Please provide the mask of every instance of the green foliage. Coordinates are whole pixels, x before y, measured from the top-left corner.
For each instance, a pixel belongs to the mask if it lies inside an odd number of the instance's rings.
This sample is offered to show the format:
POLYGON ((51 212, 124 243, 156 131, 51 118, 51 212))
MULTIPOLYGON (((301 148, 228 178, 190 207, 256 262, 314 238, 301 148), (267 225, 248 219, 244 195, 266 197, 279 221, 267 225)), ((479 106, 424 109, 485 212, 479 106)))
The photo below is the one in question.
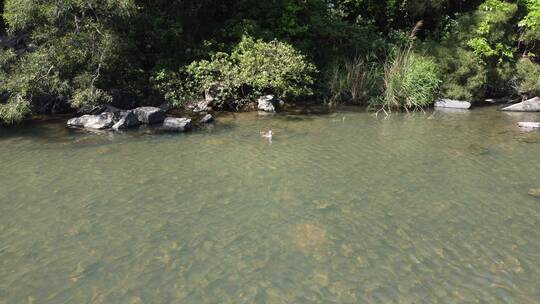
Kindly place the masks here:
POLYGON ((0 124, 2 123, 11 124, 19 122, 23 120, 30 112, 30 103, 19 95, 10 98, 10 100, 5 104, 0 104, 0 124))
MULTIPOLYGON (((429 34, 438 35, 440 30, 444 28, 446 24, 455 14, 460 13, 468 12, 475 9, 483 0, 453 0, 451 1, 441 0, 341 0, 333 1, 335 7, 335 11, 346 20, 365 23, 375 26, 381 32, 390 34, 395 31, 407 30, 419 20, 424 20, 424 25, 425 34, 429 34)), ((424 33, 420 33, 423 37, 424 33)))
POLYGON ((206 60, 196 61, 190 64, 186 69, 187 77, 185 81, 191 83, 190 87, 195 89, 189 94, 195 96, 202 96, 208 90, 216 91, 218 99, 227 103, 233 102, 248 96, 242 96, 241 86, 246 82, 239 74, 238 63, 227 53, 218 52, 212 56, 210 61, 206 60))
POLYGON ((515 34, 509 31, 508 24, 514 17, 518 9, 518 5, 499 0, 486 0, 478 9, 475 13, 475 35, 467 41, 467 45, 472 48, 474 53, 481 58, 496 58, 499 62, 503 62, 504 60, 513 58, 513 43, 515 39, 515 34))
POLYGON ((213 55, 210 61, 206 60, 196 61, 189 65, 186 69, 187 76, 185 81, 193 84, 189 86, 196 90, 189 95, 202 95, 205 90, 214 87, 220 88, 220 99, 227 100, 252 99, 267 94, 273 94, 281 98, 288 98, 312 94, 311 86, 314 82, 315 66, 307 61, 305 56, 288 44, 276 41, 266 42, 245 36, 230 54, 220 52, 213 55))
POLYGON ((441 87, 441 92, 444 97, 453 99, 473 101, 482 99, 486 92, 488 79, 487 74, 487 65, 481 60, 471 51, 458 45, 453 45, 449 42, 444 44, 432 45, 429 46, 438 64, 441 69, 441 73, 443 80, 441 87))
POLYGON ((177 72, 162 70, 156 72, 151 81, 154 88, 162 95, 166 102, 174 107, 180 107, 185 104, 198 98, 197 85, 191 75, 186 72, 184 68, 177 72))
POLYGON ((524 58, 519 61, 517 65, 517 75, 515 80, 517 92, 520 94, 525 95, 531 97, 536 96, 540 96, 540 65, 533 63, 530 59, 524 58))
POLYGON ((312 94, 311 86, 314 81, 313 77, 316 71, 315 66, 309 62, 303 54, 288 44, 276 41, 266 42, 259 40, 256 41, 249 37, 244 37, 232 54, 231 59, 239 65, 236 68, 241 85, 246 85, 253 90, 252 95, 259 96, 269 93, 274 94, 282 98, 293 97, 312 94))
MULTIPOLYGON (((424 51, 434 57, 443 74, 442 94, 447 97, 477 100, 489 95, 503 95, 512 92, 510 77, 516 74, 515 65, 522 54, 536 62, 540 53, 540 2, 536 0, 354 0, 276 0, 270 1, 248 0, 226 1, 204 0, 39 0, 4 0, 1 14, 0 33, 10 35, 0 50, 0 105, 5 109, 21 109, 21 113, 36 109, 40 100, 52 99, 65 101, 74 108, 88 109, 99 103, 113 102, 118 107, 160 103, 164 100, 178 106, 201 96, 204 90, 212 88, 226 99, 246 99, 269 93, 286 98, 309 94, 313 85, 330 86, 335 101, 341 100, 363 104, 383 90, 382 66, 375 63, 387 61, 387 79, 400 84, 406 77, 389 77, 400 70, 395 57, 387 58, 387 50, 409 42, 408 29, 420 19, 425 22, 417 37, 430 41, 424 51), (315 75, 315 67, 309 62, 314 62, 323 73, 315 75)), ((402 100, 400 90, 392 89, 397 99, 402 100)), ((426 64, 415 63, 420 66, 429 70, 426 64)), ((409 70, 402 75, 415 75, 409 70)), ((410 103, 399 101, 408 108, 410 103)))
POLYGON ((378 64, 369 61, 360 57, 350 61, 346 61, 342 63, 336 63, 333 67, 328 85, 331 92, 331 102, 336 103, 345 102, 354 104, 365 105, 372 98, 376 98, 381 92, 381 86, 382 72, 378 64))
MULTIPOLYGON (((128 0, 90 1, 69 0, 65 1, 44 1, 6 0, 4 18, 9 27, 9 31, 14 34, 27 32, 31 33, 28 39, 30 43, 17 57, 10 60, 2 67, 4 75, 1 79, 0 93, 7 93, 13 98, 28 100, 30 102, 39 97, 48 96, 54 97, 63 96, 69 100, 72 106, 79 108, 102 102, 110 101, 110 96, 103 91, 115 83, 113 71, 117 73, 123 70, 119 62, 122 40, 112 24, 130 16, 136 9, 134 2, 128 0)), ((13 109, 22 109, 18 101, 13 109)))
POLYGON ((442 69, 443 83, 441 90, 444 97, 474 101, 480 100, 489 96, 504 96, 513 93, 511 77, 515 74, 515 60, 520 56, 518 51, 524 47, 519 41, 517 21, 523 18, 526 9, 523 5, 524 1, 513 2, 498 0, 486 0, 473 12, 461 15, 448 24, 441 41, 433 41, 424 46, 431 50, 439 65, 442 69))
POLYGON ((533 47, 536 47, 536 51, 540 50, 540 46, 537 44, 540 44, 540 1, 534 0, 526 0, 526 5, 527 13, 519 23, 519 25, 523 31, 521 38, 522 41, 533 47))
POLYGON ((379 107, 383 110, 388 112, 394 109, 415 110, 422 109, 433 104, 435 98, 441 84, 441 78, 439 69, 437 65, 432 59, 413 53, 411 47, 400 49, 396 51, 395 55, 389 58, 384 67, 384 90, 382 98, 373 101, 372 106, 379 107))
POLYGON ((72 105, 77 108, 86 108, 90 109, 95 106, 101 104, 105 103, 109 103, 112 101, 112 97, 107 92, 95 87, 91 86, 89 87, 84 87, 79 89, 74 92, 71 102, 72 105))

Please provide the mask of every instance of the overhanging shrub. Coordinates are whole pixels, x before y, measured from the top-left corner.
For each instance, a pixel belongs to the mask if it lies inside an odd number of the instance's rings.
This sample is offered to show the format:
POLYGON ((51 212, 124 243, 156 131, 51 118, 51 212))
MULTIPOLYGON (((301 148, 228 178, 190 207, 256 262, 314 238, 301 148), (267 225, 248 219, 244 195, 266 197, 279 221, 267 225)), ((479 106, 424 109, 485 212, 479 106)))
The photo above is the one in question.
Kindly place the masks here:
POLYGON ((179 72, 175 73, 160 72, 155 76, 156 86, 170 103, 177 106, 183 104, 190 98, 201 98, 206 90, 218 87, 219 99, 226 102, 254 99, 267 94, 272 94, 284 99, 313 94, 311 86, 314 82, 315 66, 307 60, 305 56, 288 44, 276 41, 266 42, 245 36, 230 54, 221 52, 214 54, 210 60, 195 61, 179 72))

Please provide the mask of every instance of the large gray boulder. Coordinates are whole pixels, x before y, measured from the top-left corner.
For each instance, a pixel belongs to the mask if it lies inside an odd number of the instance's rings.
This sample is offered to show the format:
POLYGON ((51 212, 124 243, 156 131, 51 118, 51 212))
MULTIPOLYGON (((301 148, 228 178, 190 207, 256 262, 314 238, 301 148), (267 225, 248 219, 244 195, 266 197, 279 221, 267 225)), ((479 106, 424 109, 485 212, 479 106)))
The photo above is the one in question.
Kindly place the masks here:
POLYGON ((163 127, 168 130, 180 132, 183 132, 188 131, 192 129, 192 126, 191 119, 185 118, 178 118, 166 117, 163 123, 163 127))
POLYGON ((111 127, 115 130, 122 130, 138 126, 141 124, 136 114, 131 111, 124 111, 118 114, 119 116, 117 122, 111 127))
POLYGON ((519 122, 518 125, 523 128, 540 128, 540 123, 538 122, 519 122))
POLYGON ((531 99, 503 108, 502 111, 506 111, 525 112, 540 112, 540 97, 536 97, 531 99))
POLYGON ((438 108, 442 108, 463 109, 470 109, 471 107, 471 103, 466 101, 462 101, 449 99, 440 99, 435 102, 434 106, 438 108))
POLYGON ((273 113, 284 105, 284 102, 276 98, 275 96, 271 95, 267 95, 262 97, 257 100, 257 107, 259 111, 269 112, 273 113))
POLYGON ((141 123, 146 124, 156 124, 161 123, 164 121, 165 117, 165 113, 162 109, 155 107, 141 107, 134 109, 133 112, 137 117, 137 118, 141 123))
POLYGON ((109 112, 105 112, 98 115, 86 115, 68 120, 67 125, 71 127, 79 127, 83 128, 100 130, 109 128, 113 126, 114 122, 114 114, 109 112))

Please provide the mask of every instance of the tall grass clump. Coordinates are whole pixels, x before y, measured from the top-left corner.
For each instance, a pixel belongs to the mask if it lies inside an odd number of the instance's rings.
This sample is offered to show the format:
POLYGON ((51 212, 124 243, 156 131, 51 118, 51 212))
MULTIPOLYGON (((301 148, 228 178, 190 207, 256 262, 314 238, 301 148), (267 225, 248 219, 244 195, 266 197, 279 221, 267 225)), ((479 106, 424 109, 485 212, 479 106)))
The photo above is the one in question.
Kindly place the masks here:
POLYGON ((420 110, 433 104, 436 95, 442 82, 440 72, 436 63, 431 59, 414 53, 413 48, 414 37, 421 23, 417 23, 410 36, 410 42, 405 46, 397 49, 387 60, 384 65, 383 86, 384 84, 382 97, 373 101, 371 105, 380 111, 389 112, 393 110, 402 110, 411 111, 420 110))
POLYGON ((519 94, 526 98, 540 96, 540 65, 533 62, 528 58, 522 58, 517 64, 517 72, 513 79, 514 87, 519 94))
POLYGON ((17 95, 11 100, 4 104, 0 104, 0 124, 4 123, 5 124, 10 124, 17 123, 21 121, 29 114, 30 110, 30 103, 17 95))
POLYGON ((331 103, 341 103, 343 102, 360 105, 367 104, 370 99, 375 97, 380 94, 381 84, 381 70, 378 65, 360 57, 356 57, 355 59, 341 63, 336 63, 332 70, 329 82, 329 87, 331 91, 331 103))

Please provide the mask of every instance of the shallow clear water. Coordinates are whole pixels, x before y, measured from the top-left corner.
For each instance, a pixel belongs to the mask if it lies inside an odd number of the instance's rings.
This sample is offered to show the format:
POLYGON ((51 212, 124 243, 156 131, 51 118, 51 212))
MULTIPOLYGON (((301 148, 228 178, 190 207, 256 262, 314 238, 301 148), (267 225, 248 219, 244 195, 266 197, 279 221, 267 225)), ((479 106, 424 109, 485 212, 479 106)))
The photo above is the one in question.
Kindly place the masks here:
POLYGON ((324 115, 283 115, 260 117, 255 113, 221 115, 215 127, 187 134, 156 134, 150 131, 134 131, 121 134, 93 133, 65 129, 62 122, 41 123, 0 130, 0 303, 455 303, 468 302, 499 303, 538 303, 540 296, 540 199, 527 195, 530 188, 540 188, 540 132, 526 132, 515 125, 522 117, 484 108, 466 112, 429 112, 425 114, 395 114, 387 118, 346 110, 324 115), (276 133, 271 144, 259 135, 259 131, 271 129, 276 133))

